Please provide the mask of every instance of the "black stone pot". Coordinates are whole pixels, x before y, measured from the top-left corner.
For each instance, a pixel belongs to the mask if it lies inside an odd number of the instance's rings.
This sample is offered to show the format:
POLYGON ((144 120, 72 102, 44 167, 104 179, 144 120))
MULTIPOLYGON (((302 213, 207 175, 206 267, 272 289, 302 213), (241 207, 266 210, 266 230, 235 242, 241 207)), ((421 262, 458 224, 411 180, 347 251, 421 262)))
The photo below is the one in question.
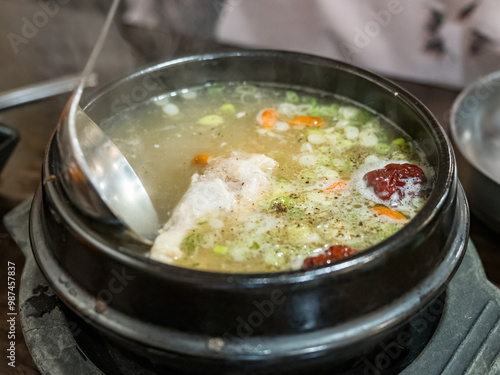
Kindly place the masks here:
POLYGON ((348 97, 384 115, 401 127, 420 144, 437 173, 434 189, 422 211, 401 230, 381 243, 343 262, 317 269, 265 274, 221 274, 180 268, 156 262, 139 254, 132 248, 138 244, 124 244, 78 212, 68 200, 60 184, 60 158, 54 141, 48 146, 43 171, 43 182, 33 201, 30 229, 32 246, 37 262, 53 288, 66 305, 112 340, 144 360, 157 371, 172 369, 189 373, 295 373, 302 369, 307 373, 327 364, 340 363, 369 351, 377 343, 393 334, 417 312, 439 296, 457 268, 464 252, 468 235, 469 217, 467 204, 456 177, 453 151, 443 130, 433 116, 419 101, 396 85, 376 75, 333 60, 299 54, 269 51, 254 51, 190 57, 160 64, 114 83, 88 102, 86 109, 96 122, 100 123, 116 111, 122 95, 129 95, 139 87, 146 87, 150 96, 211 82, 240 81, 269 82, 310 87, 348 97))

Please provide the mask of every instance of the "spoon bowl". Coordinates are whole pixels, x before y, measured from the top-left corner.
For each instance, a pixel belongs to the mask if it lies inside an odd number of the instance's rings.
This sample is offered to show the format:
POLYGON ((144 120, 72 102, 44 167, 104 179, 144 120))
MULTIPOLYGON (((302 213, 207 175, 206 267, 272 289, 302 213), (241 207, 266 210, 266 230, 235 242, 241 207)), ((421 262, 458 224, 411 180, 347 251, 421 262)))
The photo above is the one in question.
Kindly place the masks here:
POLYGON ((79 106, 72 115, 66 115, 58 133, 58 146, 63 158, 63 164, 59 170, 64 189, 72 203, 87 215, 107 224, 113 224, 122 231, 123 229, 137 239, 150 245, 158 233, 159 224, 157 214, 152 202, 141 181, 116 145, 102 130, 79 106))

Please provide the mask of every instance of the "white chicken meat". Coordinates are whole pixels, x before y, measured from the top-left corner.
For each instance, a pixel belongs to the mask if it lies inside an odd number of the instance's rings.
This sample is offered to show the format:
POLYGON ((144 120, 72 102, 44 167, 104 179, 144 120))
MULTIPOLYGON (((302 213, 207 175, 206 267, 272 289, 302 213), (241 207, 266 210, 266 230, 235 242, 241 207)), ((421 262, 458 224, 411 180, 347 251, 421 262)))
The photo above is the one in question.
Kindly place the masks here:
POLYGON ((237 212, 242 213, 251 209, 252 204, 261 198, 269 190, 271 173, 278 163, 265 155, 233 152, 229 158, 215 158, 210 160, 205 170, 202 174, 195 173, 192 177, 189 188, 174 210, 170 218, 155 241, 150 253, 151 258, 162 262, 169 263, 182 257, 181 245, 183 240, 189 231, 197 226, 200 217, 216 210, 237 212))

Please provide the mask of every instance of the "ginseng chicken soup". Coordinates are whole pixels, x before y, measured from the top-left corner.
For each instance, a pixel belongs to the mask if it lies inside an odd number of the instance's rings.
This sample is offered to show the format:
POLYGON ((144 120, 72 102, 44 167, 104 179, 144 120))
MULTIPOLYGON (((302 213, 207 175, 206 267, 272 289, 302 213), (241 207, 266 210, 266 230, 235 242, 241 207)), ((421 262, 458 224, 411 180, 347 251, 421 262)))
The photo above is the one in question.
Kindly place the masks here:
POLYGON ((148 255, 152 259, 177 266, 216 272, 245 273, 272 272, 314 267, 335 262, 364 250, 387 238, 405 226, 423 206, 432 187, 434 172, 427 162, 423 153, 405 132, 382 116, 342 97, 303 88, 255 83, 211 84, 166 94, 122 111, 103 124, 104 129, 122 151, 143 182, 155 205, 163 225, 148 255))

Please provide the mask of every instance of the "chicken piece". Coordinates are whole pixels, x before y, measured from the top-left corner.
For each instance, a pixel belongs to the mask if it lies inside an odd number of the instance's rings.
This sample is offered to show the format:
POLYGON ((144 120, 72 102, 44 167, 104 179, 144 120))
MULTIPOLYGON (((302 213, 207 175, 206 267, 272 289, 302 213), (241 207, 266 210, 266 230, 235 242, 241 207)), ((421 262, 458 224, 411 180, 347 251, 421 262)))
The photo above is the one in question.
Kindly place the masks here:
POLYGON ((247 207, 264 195, 268 190, 270 183, 269 178, 273 169, 279 164, 276 161, 264 155, 233 152, 230 158, 215 158, 209 165, 209 167, 201 177, 200 175, 200 180, 204 180, 221 179, 230 191, 235 194, 236 201, 233 208, 240 208, 247 207))
POLYGON ((151 258, 162 262, 169 263, 173 260, 182 257, 183 253, 180 249, 181 244, 188 231, 196 225, 197 219, 206 213, 219 209, 226 210, 230 209, 235 199, 234 194, 230 191, 221 179, 217 178, 212 180, 200 181, 200 175, 196 174, 192 177, 190 186, 188 190, 174 210, 171 217, 162 230, 162 232, 156 239, 150 254, 151 258))
POLYGON ((162 262, 169 263, 182 257, 183 253, 180 248, 183 240, 189 230, 196 227, 199 218, 204 215, 217 210, 239 212, 249 211, 253 203, 259 199, 269 190, 271 173, 278 163, 265 155, 233 152, 230 158, 215 158, 210 160, 203 174, 193 174, 190 186, 156 239, 150 254, 151 258, 162 262))

